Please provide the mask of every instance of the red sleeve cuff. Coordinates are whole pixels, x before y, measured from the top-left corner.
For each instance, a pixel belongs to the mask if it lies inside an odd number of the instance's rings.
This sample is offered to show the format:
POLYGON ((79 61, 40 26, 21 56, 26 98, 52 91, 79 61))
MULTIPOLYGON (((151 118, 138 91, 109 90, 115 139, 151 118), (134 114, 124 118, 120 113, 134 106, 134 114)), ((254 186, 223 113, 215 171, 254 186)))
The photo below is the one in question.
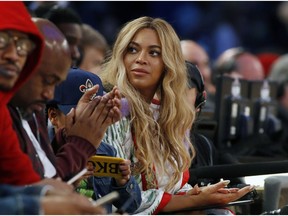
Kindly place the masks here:
POLYGON ((154 214, 158 214, 168 203, 171 199, 172 198, 172 194, 166 193, 164 193, 161 201, 157 208, 153 213, 154 214))

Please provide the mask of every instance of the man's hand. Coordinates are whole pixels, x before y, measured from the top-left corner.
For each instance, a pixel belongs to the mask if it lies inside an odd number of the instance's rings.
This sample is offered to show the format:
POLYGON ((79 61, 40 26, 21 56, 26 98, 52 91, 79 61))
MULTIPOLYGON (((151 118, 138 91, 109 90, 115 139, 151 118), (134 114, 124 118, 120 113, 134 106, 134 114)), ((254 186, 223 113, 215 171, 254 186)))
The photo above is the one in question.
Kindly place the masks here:
POLYGON ((121 96, 117 87, 114 87, 112 91, 108 93, 103 96, 97 96, 92 100, 88 99, 96 92, 96 87, 91 90, 85 93, 80 100, 76 108, 71 110, 66 117, 66 136, 77 136, 87 140, 88 141, 97 148, 98 148, 101 142, 108 127, 115 122, 120 120, 121 116, 120 107, 121 107, 120 98, 121 96))
POLYGON ((100 206, 96 207, 85 197, 82 195, 78 194, 74 192, 73 194, 65 195, 61 195, 53 193, 48 194, 45 196, 41 198, 41 205, 42 209, 44 212, 44 214, 48 214, 50 215, 55 214, 62 215, 70 215, 74 214, 81 215, 87 215, 85 214, 93 215, 106 214, 106 210, 100 206))
POLYGON ((62 181, 60 178, 56 179, 50 178, 45 178, 38 182, 33 184, 34 185, 48 185, 52 186, 55 190, 58 190, 65 194, 70 194, 74 191, 74 187, 72 185, 68 185, 67 183, 62 181))

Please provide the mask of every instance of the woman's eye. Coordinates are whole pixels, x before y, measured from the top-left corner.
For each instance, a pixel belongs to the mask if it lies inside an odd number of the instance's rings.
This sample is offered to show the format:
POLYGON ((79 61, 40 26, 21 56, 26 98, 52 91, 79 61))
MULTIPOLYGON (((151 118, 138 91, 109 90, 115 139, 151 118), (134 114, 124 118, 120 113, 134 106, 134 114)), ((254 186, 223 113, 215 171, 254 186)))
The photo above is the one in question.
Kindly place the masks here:
POLYGON ((149 53, 153 56, 160 56, 162 54, 158 51, 156 51, 154 50, 149 53))
POLYGON ((137 51, 135 47, 128 47, 128 52, 131 53, 136 53, 137 51))

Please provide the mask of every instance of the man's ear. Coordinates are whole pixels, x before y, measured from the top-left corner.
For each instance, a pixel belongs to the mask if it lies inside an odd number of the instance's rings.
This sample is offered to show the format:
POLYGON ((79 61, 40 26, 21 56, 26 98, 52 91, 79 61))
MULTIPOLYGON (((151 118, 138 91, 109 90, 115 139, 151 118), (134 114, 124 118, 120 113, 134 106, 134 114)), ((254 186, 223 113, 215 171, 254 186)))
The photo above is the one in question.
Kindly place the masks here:
POLYGON ((58 118, 59 113, 57 109, 53 107, 49 107, 51 108, 48 108, 48 117, 51 123, 54 127, 58 128, 59 125, 58 124, 59 119, 58 118))

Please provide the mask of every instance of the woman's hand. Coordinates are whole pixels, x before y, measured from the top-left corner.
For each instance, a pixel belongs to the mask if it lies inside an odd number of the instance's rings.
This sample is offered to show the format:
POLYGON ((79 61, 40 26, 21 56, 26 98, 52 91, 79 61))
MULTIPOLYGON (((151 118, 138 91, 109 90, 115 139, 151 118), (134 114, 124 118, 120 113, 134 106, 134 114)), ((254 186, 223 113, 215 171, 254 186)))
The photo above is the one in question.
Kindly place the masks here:
POLYGON ((228 182, 222 181, 215 184, 203 187, 200 189, 201 191, 199 194, 195 195, 190 195, 190 197, 196 205, 192 205, 195 206, 201 206, 215 204, 223 205, 228 203, 239 199, 246 194, 254 189, 254 186, 247 186, 240 189, 238 188, 226 188, 228 182))
POLYGON ((227 181, 222 181, 215 184, 199 188, 195 187, 189 191, 184 195, 173 195, 169 203, 164 207, 162 211, 165 212, 177 211, 181 212, 181 210, 193 207, 196 207, 212 205, 224 205, 228 203, 239 199, 246 194, 250 192, 254 189, 254 186, 247 186, 240 189, 238 188, 226 188, 227 184, 227 181))
POLYGON ((115 179, 115 180, 117 184, 117 186, 123 186, 129 181, 131 174, 131 168, 130 170, 131 161, 129 160, 124 160, 124 161, 120 163, 119 168, 120 171, 122 175, 122 177, 120 178, 115 179))

